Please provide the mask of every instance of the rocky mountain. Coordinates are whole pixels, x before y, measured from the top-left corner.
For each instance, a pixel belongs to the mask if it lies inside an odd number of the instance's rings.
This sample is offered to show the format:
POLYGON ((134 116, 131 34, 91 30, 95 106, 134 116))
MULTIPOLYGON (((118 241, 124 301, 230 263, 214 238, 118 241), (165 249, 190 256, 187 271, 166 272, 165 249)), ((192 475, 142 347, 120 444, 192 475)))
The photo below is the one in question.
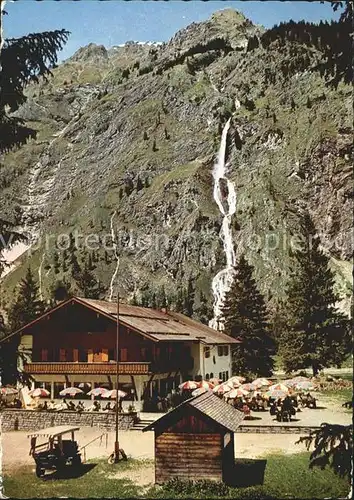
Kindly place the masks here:
POLYGON ((53 71, 52 78, 28 89, 28 101, 16 112, 38 131, 37 139, 0 159, 0 202, 4 215, 17 223, 20 230, 32 236, 32 247, 21 256, 16 267, 2 281, 3 296, 10 298, 15 284, 24 272, 29 261, 38 274, 43 295, 48 297, 50 288, 58 280, 72 281, 73 241, 78 233, 80 246, 74 253, 79 261, 89 258, 92 272, 106 288, 105 297, 113 297, 112 278, 116 278, 122 294, 128 299, 146 289, 157 290, 164 286, 168 296, 174 296, 178 289, 192 283, 196 290, 196 308, 202 290, 212 305, 211 282, 216 273, 225 266, 225 253, 220 236, 222 216, 213 196, 213 168, 226 121, 231 117, 227 146, 228 177, 234 186, 237 198, 236 212, 230 220, 236 257, 243 251, 256 269, 257 279, 270 303, 283 296, 290 263, 289 251, 291 238, 297 238, 300 214, 307 209, 312 216, 335 270, 343 308, 348 310, 351 292, 351 241, 352 88, 343 84, 333 90, 319 73, 303 69, 301 61, 305 56, 314 63, 321 55, 301 44, 274 42, 264 49, 258 40, 265 29, 254 25, 236 10, 224 10, 214 14, 207 22, 193 24, 178 33, 167 43, 153 45, 131 42, 110 49, 92 44, 83 48, 53 71), (283 70, 298 62, 299 70, 293 74, 283 70), (89 245, 83 239, 91 234, 89 245))

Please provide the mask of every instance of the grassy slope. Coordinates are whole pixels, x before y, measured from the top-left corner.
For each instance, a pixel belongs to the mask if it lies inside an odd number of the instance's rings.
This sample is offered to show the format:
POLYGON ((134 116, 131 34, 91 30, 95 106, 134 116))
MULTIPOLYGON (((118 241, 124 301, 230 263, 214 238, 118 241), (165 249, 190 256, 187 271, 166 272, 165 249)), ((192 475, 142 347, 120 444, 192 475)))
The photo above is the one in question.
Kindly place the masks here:
MULTIPOLYGON (((165 488, 154 487, 147 489, 138 486, 128 479, 131 471, 153 465, 151 461, 138 461, 132 460, 127 463, 122 463, 117 467, 109 466, 105 461, 98 461, 97 465, 80 478, 60 480, 38 480, 32 471, 33 467, 28 466, 18 470, 15 475, 4 475, 4 482, 5 492, 7 496, 19 498, 41 498, 65 496, 84 498, 90 497, 95 498, 109 497, 124 498, 141 497, 154 498, 209 498, 213 496, 212 491, 202 494, 190 491, 178 496, 172 491, 165 488), (126 472, 127 478, 116 479, 111 477, 117 469, 126 472)), ((339 478, 330 470, 308 469, 309 453, 300 453, 293 455, 274 455, 266 457, 267 462, 265 471, 264 484, 260 486, 253 486, 242 488, 229 488, 226 498, 311 498, 338 498, 347 495, 349 488, 346 480, 339 478)), ((237 461, 241 465, 246 466, 248 461, 237 461)))

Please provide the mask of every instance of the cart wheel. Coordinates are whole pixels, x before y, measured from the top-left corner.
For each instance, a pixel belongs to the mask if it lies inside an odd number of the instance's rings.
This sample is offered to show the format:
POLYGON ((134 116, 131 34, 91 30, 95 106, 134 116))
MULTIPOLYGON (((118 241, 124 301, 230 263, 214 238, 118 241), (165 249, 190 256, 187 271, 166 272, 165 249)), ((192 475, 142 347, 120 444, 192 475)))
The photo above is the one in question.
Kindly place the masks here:
POLYGON ((36 467, 36 476, 39 478, 43 477, 45 473, 45 469, 42 469, 38 464, 36 467))

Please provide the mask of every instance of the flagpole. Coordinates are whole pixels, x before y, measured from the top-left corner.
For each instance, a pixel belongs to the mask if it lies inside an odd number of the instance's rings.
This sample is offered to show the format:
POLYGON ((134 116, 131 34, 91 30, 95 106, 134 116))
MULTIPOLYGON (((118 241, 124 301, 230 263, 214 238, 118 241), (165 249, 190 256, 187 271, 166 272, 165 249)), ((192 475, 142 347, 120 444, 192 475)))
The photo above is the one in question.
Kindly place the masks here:
POLYGON ((117 309, 116 332, 116 403, 115 436, 115 445, 114 450, 115 458, 115 462, 119 462, 119 398, 118 394, 119 386, 119 291, 117 294, 117 309))

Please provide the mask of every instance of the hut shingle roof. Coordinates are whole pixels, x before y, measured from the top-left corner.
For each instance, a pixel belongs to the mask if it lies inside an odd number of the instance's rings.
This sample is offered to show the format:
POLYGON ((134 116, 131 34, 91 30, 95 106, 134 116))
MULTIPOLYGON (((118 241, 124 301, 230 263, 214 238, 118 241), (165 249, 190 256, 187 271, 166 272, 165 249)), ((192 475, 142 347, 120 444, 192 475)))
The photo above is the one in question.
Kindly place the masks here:
POLYGON ((169 418, 173 411, 180 410, 182 406, 189 405, 195 408, 221 426, 232 432, 236 432, 244 417, 244 414, 230 405, 210 391, 187 400, 182 403, 172 411, 161 417, 143 429, 145 431, 153 429, 157 423, 163 425, 164 420, 169 418))

